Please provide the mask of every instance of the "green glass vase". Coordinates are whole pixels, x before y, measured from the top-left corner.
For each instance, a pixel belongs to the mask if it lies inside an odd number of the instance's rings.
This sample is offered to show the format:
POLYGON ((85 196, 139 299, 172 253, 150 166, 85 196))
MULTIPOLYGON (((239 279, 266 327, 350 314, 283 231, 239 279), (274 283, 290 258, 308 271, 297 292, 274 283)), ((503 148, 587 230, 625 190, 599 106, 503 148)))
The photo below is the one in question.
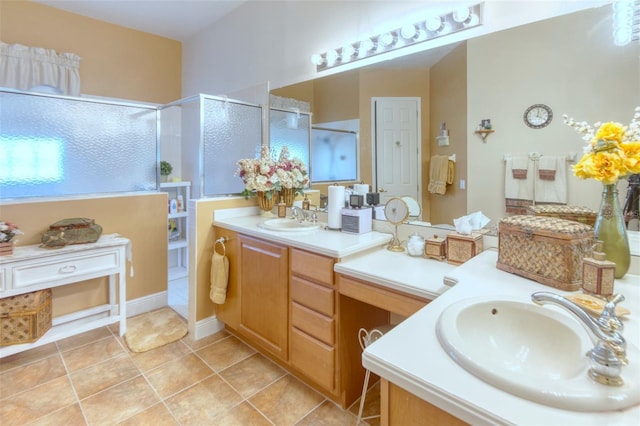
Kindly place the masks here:
POLYGON ((601 204, 595 221, 594 231, 596 239, 603 241, 603 251, 605 252, 607 260, 615 262, 615 278, 623 278, 629 269, 631 260, 629 243, 623 216, 618 199, 618 192, 615 184, 605 184, 603 188, 601 204))

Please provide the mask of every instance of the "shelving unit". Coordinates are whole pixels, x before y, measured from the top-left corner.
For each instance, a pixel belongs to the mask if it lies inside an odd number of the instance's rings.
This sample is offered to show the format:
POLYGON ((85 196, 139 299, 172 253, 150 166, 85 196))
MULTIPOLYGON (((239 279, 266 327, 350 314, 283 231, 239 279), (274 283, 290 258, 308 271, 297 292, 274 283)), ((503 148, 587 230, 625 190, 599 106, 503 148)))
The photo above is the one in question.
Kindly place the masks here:
POLYGON ((169 182, 159 184, 162 191, 168 193, 168 198, 169 202, 168 209, 168 253, 169 257, 168 262, 168 280, 170 281, 188 276, 188 242, 187 223, 188 219, 187 202, 190 197, 190 182, 169 182), (177 207, 175 212, 171 213, 171 204, 174 199, 176 201, 177 207), (180 196, 182 200, 181 206, 177 201, 180 196))

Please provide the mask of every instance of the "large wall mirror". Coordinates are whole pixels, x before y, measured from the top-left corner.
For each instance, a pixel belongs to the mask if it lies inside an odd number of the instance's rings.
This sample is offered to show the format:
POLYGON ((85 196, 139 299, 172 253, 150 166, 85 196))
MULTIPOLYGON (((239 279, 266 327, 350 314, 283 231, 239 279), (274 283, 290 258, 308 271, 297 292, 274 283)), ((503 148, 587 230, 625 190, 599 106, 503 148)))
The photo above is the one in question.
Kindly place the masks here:
MULTIPOLYGON (((543 155, 567 156, 581 155, 584 143, 574 131, 563 123, 563 114, 592 123, 600 121, 617 121, 628 125, 640 95, 640 45, 614 46, 612 34, 612 6, 606 5, 482 36, 477 38, 341 73, 271 90, 274 94, 306 101, 311 104, 312 123, 359 119, 359 181, 375 182, 375 174, 371 99, 378 97, 416 97, 420 99, 420 178, 422 219, 435 224, 453 224, 453 219, 477 211, 482 211, 494 224, 505 215, 505 156, 537 152, 543 155), (430 159, 434 155, 454 155, 456 159, 454 182, 448 186, 445 194, 428 193, 430 159), (543 129, 533 129, 525 124, 522 114, 533 104, 547 104, 554 112, 553 121, 543 129), (484 140, 473 132, 482 119, 490 119, 495 131, 484 140), (439 146, 436 140, 443 122, 449 132, 449 145, 439 146)), ((578 180, 571 171, 572 162, 567 161, 567 203, 598 209, 601 186, 599 182, 578 180)), ((314 188, 326 191, 326 185, 318 184, 314 188)), ((627 186, 621 185, 622 196, 627 186)))

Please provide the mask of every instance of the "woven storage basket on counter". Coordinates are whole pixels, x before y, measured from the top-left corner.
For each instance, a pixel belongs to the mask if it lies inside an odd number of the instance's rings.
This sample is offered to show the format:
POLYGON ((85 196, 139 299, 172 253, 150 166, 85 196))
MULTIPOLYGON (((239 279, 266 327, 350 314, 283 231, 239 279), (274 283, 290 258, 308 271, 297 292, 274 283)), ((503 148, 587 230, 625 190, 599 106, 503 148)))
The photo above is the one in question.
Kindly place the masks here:
POLYGON ((497 268, 512 273, 517 274, 555 288, 567 291, 575 291, 581 288, 581 271, 583 258, 590 254, 594 243, 594 232, 591 226, 573 221, 543 216, 520 215, 507 217, 500 220, 498 230, 499 240, 497 268))
POLYGON ((51 288, 32 292, 0 299, 0 346, 6 346, 10 345, 34 342, 44 335, 52 326, 52 308, 51 306, 52 294, 51 288))
POLYGON ((527 214, 531 215, 552 217, 584 223, 591 226, 595 225, 597 214, 597 212, 585 207, 564 205, 555 205, 552 204, 548 205, 527 206, 527 214))

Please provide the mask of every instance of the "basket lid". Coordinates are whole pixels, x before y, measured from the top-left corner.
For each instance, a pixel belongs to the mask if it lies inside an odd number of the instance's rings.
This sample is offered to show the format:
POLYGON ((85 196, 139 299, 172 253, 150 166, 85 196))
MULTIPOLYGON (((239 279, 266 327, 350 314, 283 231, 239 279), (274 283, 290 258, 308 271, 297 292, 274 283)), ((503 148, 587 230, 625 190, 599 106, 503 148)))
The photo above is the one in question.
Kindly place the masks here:
POLYGON ((539 230, 567 234, 575 234, 588 232, 592 232, 593 228, 591 226, 578 222, 553 217, 524 215, 514 215, 516 216, 505 217, 500 219, 499 226, 505 225, 521 227, 525 227, 533 231, 539 230))
POLYGON ((557 213, 568 214, 591 215, 596 215, 596 212, 586 207, 581 206, 561 205, 547 204, 549 205, 542 205, 528 206, 527 211, 535 213, 557 213))

